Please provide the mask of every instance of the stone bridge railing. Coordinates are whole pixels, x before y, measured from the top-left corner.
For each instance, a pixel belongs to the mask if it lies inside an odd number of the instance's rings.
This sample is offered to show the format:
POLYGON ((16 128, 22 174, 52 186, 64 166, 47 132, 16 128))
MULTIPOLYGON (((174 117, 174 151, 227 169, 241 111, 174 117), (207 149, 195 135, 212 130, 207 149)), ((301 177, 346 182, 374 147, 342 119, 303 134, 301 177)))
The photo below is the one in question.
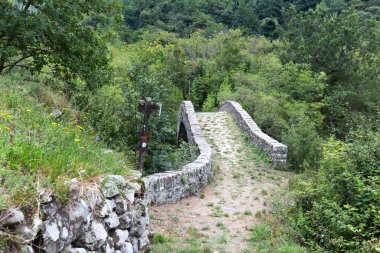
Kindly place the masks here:
POLYGON ((198 155, 196 160, 186 165, 180 171, 169 171, 162 173, 158 173, 142 178, 143 183, 145 187, 145 198, 153 204, 160 205, 168 203, 172 203, 195 193, 199 192, 200 188, 208 183, 212 173, 211 165, 212 161, 212 152, 210 147, 202 135, 200 127, 196 118, 196 114, 193 106, 190 101, 185 101, 181 103, 177 124, 177 140, 184 140, 196 147, 198 155))
POLYGON ((252 142, 266 152, 269 156, 270 160, 273 164, 284 165, 286 164, 287 154, 287 146, 280 143, 263 132, 257 125, 248 113, 243 109, 239 103, 232 101, 226 101, 219 107, 218 111, 226 111, 230 113, 237 122, 242 131, 247 134, 251 141, 252 142))

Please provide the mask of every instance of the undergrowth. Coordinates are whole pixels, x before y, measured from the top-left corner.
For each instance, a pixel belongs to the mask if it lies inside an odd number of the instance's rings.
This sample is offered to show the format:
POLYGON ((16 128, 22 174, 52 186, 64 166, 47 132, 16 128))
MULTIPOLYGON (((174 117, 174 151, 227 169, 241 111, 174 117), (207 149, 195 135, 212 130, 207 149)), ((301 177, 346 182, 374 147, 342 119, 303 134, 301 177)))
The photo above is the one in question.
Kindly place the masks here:
POLYGON ((87 123, 87 116, 71 106, 61 91, 55 91, 48 86, 49 78, 40 76, 25 80, 21 73, 0 77, 0 210, 15 207, 30 211, 35 208, 38 197, 38 188, 51 190, 63 200, 67 194, 65 182, 73 177, 85 180, 104 174, 119 174, 126 175, 131 167, 124 155, 107 149, 105 145, 96 141, 96 136, 87 123), (58 117, 59 112, 54 116, 53 110, 59 110, 63 114, 58 117))
POLYGON ((260 219, 260 223, 254 225, 251 229, 251 235, 248 241, 247 247, 244 252, 245 253, 255 252, 262 253, 304 253, 309 252, 299 242, 299 235, 292 228, 286 220, 287 219, 286 210, 293 205, 293 197, 291 197, 288 191, 283 190, 274 196, 269 205, 269 213, 265 212, 256 213, 256 217, 260 219))

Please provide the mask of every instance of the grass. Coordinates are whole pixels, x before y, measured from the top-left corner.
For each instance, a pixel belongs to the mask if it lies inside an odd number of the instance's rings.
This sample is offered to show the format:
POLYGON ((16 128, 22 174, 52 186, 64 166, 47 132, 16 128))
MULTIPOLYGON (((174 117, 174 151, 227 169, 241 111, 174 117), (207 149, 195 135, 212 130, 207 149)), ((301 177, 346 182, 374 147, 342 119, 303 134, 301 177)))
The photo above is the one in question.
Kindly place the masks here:
POLYGON ((262 253, 266 252, 287 253, 307 253, 306 249, 302 247, 290 239, 286 233, 279 235, 274 233, 274 228, 270 224, 266 223, 260 223, 252 228, 251 236, 248 241, 249 246, 244 252, 248 253, 249 252, 255 252, 262 253))
POLYGON ((84 181, 106 174, 114 174, 127 175, 131 170, 131 165, 123 154, 107 149, 103 143, 95 141, 96 137, 94 133, 87 123, 86 114, 80 112, 70 105, 62 92, 54 91, 45 84, 50 80, 43 77, 34 77, 27 82, 19 73, 0 77, 0 176, 1 180, 0 189, 0 210, 13 207, 18 207, 29 212, 37 207, 38 188, 47 188, 53 190, 54 194, 64 200, 67 195, 67 190, 64 182, 72 178, 77 178, 84 181), (51 113, 55 108, 62 112, 61 117, 56 117, 51 113))

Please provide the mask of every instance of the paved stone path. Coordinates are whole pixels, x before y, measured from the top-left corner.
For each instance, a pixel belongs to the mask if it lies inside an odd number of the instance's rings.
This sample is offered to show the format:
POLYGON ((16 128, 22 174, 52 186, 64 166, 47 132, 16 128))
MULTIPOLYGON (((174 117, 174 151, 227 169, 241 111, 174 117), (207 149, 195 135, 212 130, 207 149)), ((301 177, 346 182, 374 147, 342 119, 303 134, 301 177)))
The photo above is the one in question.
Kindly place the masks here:
MULTIPOLYGON (((210 185, 203 189, 199 196, 194 196, 169 205, 150 207, 150 213, 152 217, 151 222, 156 233, 160 233, 167 237, 176 237, 171 243, 171 252, 179 252, 181 248, 191 247, 196 244, 206 248, 211 251, 204 250, 203 252, 229 252, 233 253, 243 252, 250 234, 249 229, 260 220, 260 216, 267 208, 268 200, 278 187, 286 183, 287 179, 287 173, 271 169, 264 156, 260 155, 256 148, 249 144, 229 114, 222 112, 214 113, 197 113, 197 117, 202 129, 202 133, 213 149, 213 158, 214 180, 210 185)), ((154 252, 167 252, 168 247, 157 247, 154 252)))

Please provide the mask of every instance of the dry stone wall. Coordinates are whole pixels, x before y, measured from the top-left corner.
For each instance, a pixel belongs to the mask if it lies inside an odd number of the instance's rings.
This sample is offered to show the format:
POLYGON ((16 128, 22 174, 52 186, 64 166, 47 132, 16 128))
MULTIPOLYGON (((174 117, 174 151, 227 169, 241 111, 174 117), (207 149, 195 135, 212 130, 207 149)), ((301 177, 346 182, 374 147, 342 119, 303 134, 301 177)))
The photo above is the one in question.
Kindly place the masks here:
POLYGON ((179 171, 168 171, 164 173, 158 173, 142 178, 145 188, 145 197, 150 203, 158 205, 175 202, 190 195, 199 192, 200 188, 206 185, 212 175, 212 171, 211 167, 212 159, 211 160, 212 153, 210 147, 202 135, 200 127, 196 118, 196 114, 193 106, 190 101, 183 101, 180 107, 177 123, 177 139, 182 138, 186 140, 197 149, 198 155, 197 159, 193 162, 186 165, 179 171))
POLYGON ((133 182, 127 182, 122 176, 111 175, 105 177, 97 183, 85 187, 75 179, 68 182, 69 188, 69 202, 63 205, 55 198, 46 192, 42 191, 40 197, 42 218, 36 217, 31 224, 27 225, 23 213, 17 210, 9 210, 9 220, 2 220, 1 225, 17 231, 26 242, 20 252, 37 253, 41 252, 52 253, 60 252, 69 253, 134 253, 147 252, 153 236, 153 232, 149 228, 148 202, 142 198, 143 194, 141 184, 133 182))
POLYGON ((262 131, 247 112, 243 109, 239 103, 232 101, 226 101, 217 109, 220 111, 226 111, 230 113, 237 122, 239 126, 245 134, 247 134, 251 141, 267 153, 270 159, 273 164, 284 165, 286 164, 287 154, 287 146, 280 143, 263 132, 262 131))

